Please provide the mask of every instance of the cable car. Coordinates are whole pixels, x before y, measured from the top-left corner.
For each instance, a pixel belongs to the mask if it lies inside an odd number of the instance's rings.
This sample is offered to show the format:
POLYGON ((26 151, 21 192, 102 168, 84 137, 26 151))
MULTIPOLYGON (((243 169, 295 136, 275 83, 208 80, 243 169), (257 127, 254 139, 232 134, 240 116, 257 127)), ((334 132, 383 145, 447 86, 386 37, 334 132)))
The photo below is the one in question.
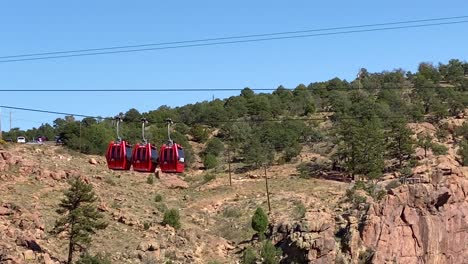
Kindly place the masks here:
POLYGON ((133 150, 132 159, 133 170, 141 172, 155 172, 156 167, 158 162, 158 154, 157 147, 147 142, 144 135, 145 125, 148 121, 146 119, 142 119, 142 139, 143 139, 142 143, 136 145, 133 150))
POLYGON ((107 164, 109 169, 116 170, 129 170, 132 164, 132 147, 129 143, 124 140, 122 140, 119 134, 119 126, 122 121, 121 117, 116 117, 117 121, 117 141, 111 141, 108 146, 106 154, 106 158, 107 164))
POLYGON ((118 141, 111 141, 108 146, 107 152, 106 153, 106 157, 108 168, 114 170, 129 170, 132 164, 132 146, 127 142, 123 140, 118 141))
POLYGON ((179 144, 173 143, 169 143, 167 144, 163 144, 160 149, 159 156, 159 165, 162 172, 173 173, 180 173, 184 172, 185 166, 185 156, 183 148, 179 144))
POLYGON ((168 123, 168 143, 161 146, 159 154, 159 165, 162 172, 171 173, 180 173, 184 172, 185 166, 185 156, 184 149, 180 145, 173 142, 170 136, 170 127, 173 122, 170 118, 165 121, 168 123))

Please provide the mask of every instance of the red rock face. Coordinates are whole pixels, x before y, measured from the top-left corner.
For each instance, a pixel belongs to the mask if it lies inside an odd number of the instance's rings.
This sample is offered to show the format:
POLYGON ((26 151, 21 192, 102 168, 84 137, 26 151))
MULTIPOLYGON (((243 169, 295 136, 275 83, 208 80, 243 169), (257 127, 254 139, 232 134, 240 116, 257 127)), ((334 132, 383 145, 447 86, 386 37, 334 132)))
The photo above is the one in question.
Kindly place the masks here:
POLYGON ((404 185, 393 190, 381 203, 373 205, 368 212, 361 235, 364 246, 375 250, 374 263, 385 263, 395 261, 399 263, 465 263, 468 258, 468 202, 467 198, 468 188, 468 181, 465 175, 461 174, 442 177, 438 183, 426 184, 404 185))

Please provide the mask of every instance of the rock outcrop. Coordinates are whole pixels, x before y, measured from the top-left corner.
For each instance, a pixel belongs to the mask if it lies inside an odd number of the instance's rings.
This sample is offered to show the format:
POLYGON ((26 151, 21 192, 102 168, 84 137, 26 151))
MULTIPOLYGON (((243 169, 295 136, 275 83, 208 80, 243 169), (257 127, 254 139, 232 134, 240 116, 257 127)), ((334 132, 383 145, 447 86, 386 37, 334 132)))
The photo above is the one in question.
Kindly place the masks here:
POLYGON ((464 263, 468 257, 468 203, 467 199, 468 183, 466 177, 455 175, 450 175, 438 182, 429 184, 422 184, 404 185, 392 190, 382 202, 371 206, 363 223, 361 235, 364 246, 374 252, 374 263, 427 263, 464 263))
POLYGON ((318 212, 309 212, 303 220, 297 223, 281 223, 273 226, 271 232, 271 238, 273 243, 282 248, 284 256, 285 263, 315 263, 319 264, 334 263, 335 259, 334 220, 330 213, 318 212))

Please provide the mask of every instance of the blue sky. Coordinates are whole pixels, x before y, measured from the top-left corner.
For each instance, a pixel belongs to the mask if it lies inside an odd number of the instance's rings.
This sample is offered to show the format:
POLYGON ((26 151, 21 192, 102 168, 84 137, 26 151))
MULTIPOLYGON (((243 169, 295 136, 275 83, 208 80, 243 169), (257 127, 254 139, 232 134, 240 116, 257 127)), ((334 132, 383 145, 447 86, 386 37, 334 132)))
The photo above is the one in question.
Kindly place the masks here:
MULTIPOLYGON (((232 88, 274 88, 280 85, 287 87, 339 77, 352 80, 360 68, 365 67, 371 72, 401 68, 414 71, 420 61, 445 62, 452 58, 467 59, 468 23, 459 25, 330 36, 240 44, 73 58, 6 63, 0 63, 0 89, 71 89, 232 88)), ((1 1, 0 6, 0 56, 30 53, 183 40, 354 25, 429 18, 467 15, 468 5, 467 1, 321 1, 101 1, 1 1)), ((233 92, 150 93, 42 93, 0 92, 0 105, 34 108, 91 115, 112 116, 131 107, 145 112, 163 105, 177 106, 218 97, 222 98, 239 93, 233 92)), ((28 128, 49 122, 60 116, 13 110, 13 127, 28 128)), ((2 109, 3 130, 8 130, 9 109, 2 109)))

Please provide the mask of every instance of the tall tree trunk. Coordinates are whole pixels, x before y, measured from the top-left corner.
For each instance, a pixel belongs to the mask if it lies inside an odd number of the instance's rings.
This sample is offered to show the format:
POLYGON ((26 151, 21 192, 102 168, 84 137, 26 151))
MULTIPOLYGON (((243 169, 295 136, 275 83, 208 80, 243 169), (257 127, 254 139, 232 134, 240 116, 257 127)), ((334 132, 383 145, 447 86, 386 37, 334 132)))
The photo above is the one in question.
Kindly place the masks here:
MULTIPOLYGON (((73 241, 73 234, 72 234, 71 234, 69 240, 69 248, 67 264, 71 264, 72 263, 73 253, 74 246, 73 241)), ((71 230, 70 232, 72 233, 73 231, 73 225, 71 226, 71 230)))

